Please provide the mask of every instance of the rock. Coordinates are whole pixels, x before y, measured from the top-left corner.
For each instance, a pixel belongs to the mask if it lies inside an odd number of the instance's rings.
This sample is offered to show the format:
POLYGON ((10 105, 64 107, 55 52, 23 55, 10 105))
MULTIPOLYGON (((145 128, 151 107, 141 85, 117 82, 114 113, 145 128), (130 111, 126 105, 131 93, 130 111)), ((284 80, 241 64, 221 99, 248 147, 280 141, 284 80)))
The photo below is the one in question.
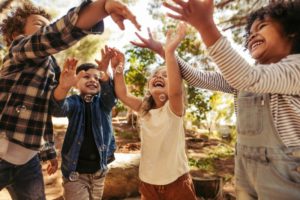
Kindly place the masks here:
POLYGON ((103 196, 103 200, 114 199, 120 199, 128 197, 134 197, 139 195, 138 190, 139 183, 138 170, 140 158, 140 154, 135 154, 115 153, 116 160, 109 165, 109 171, 106 177, 105 183, 105 187, 103 196))

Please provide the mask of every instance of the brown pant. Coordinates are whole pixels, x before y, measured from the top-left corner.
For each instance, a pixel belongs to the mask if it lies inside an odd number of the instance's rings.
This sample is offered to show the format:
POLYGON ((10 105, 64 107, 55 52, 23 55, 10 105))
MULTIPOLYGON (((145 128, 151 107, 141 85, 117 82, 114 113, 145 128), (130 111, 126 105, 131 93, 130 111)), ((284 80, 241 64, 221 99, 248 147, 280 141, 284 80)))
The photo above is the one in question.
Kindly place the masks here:
POLYGON ((186 173, 178 178, 177 180, 169 184, 165 185, 154 185, 146 183, 141 181, 140 186, 141 200, 197 200, 193 183, 189 173, 186 173))

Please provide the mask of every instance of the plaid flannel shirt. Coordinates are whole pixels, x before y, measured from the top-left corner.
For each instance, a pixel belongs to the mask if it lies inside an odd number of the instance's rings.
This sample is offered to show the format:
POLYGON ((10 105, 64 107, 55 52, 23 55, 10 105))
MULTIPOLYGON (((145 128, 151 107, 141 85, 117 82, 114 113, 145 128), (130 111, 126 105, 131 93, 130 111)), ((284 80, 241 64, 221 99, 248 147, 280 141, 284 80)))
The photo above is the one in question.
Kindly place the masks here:
MULTIPOLYGON (((60 69, 55 60, 51 55, 68 48, 85 36, 90 33, 102 33, 104 28, 103 20, 89 30, 81 30, 75 26, 78 16, 79 11, 92 1, 84 1, 80 6, 72 9, 64 16, 49 26, 42 27, 39 31, 32 35, 28 36, 21 35, 15 39, 9 49, 8 55, 3 59, 3 66, 0 72, 0 137, 6 137, 12 142, 16 143, 32 150, 40 150, 43 144, 43 139, 48 145, 47 150, 51 155, 53 152, 49 151, 49 144, 54 147, 53 127, 51 118, 50 101, 51 92, 56 85, 59 77, 60 69)), ((54 158, 50 155, 44 155, 49 158, 54 158)))

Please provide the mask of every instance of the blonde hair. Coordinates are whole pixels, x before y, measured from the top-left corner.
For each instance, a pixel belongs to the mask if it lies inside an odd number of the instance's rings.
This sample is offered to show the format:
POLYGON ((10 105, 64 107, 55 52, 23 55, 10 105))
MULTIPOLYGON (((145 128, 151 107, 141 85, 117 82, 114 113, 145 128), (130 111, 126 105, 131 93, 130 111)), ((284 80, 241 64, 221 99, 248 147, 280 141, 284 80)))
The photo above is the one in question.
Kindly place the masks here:
MULTIPOLYGON (((155 102, 149 90, 147 89, 145 93, 145 95, 142 101, 140 112, 140 115, 143 116, 147 115, 151 109, 155 108, 155 102)), ((166 69, 166 66, 160 66, 153 70, 153 71, 149 77, 147 82, 148 86, 147 88, 149 88, 149 82, 152 77, 159 71, 166 69)), ((186 97, 185 93, 186 95, 184 84, 182 85, 183 89, 183 94, 185 98, 184 99, 184 103, 186 106, 187 101, 186 97)))

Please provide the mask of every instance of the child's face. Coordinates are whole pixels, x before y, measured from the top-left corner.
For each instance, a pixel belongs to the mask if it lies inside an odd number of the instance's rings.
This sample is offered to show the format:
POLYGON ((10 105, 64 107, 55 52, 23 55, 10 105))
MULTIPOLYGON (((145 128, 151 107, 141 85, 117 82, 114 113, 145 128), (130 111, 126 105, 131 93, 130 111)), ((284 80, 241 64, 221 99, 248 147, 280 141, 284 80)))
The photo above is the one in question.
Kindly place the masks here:
POLYGON ((158 71, 150 78, 148 85, 149 89, 149 90, 152 96, 155 98, 155 96, 159 96, 160 94, 164 94, 168 95, 168 80, 167 73, 166 69, 162 69, 158 71))
POLYGON ((262 64, 266 64, 275 63, 279 61, 283 58, 290 54, 292 47, 292 43, 284 33, 280 24, 274 20, 273 21, 270 17, 266 17, 262 20, 256 19, 252 25, 250 31, 250 35, 248 39, 248 49, 251 55, 258 63, 262 64))
POLYGON ((44 17, 40 15, 30 15, 27 19, 24 28, 24 34, 27 35, 31 35, 38 31, 42 26, 45 26, 50 24, 49 20, 44 17))
POLYGON ((84 76, 78 81, 77 86, 77 87, 82 95, 92 94, 93 95, 99 93, 100 89, 100 74, 99 70, 95 69, 91 69, 87 70, 84 76))

